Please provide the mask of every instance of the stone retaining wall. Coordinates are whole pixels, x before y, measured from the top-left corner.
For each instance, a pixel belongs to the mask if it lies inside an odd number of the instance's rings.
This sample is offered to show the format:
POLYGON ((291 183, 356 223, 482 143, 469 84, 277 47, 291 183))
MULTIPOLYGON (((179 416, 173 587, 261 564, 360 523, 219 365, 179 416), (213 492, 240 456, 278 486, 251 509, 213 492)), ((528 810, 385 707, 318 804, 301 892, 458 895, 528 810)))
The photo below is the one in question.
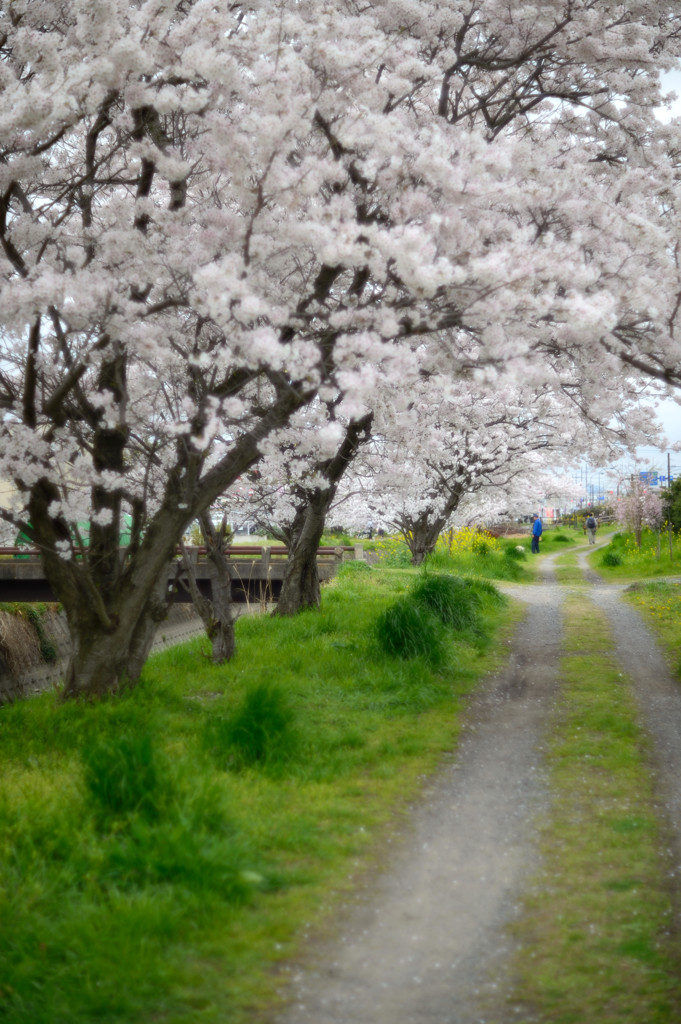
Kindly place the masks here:
MULTIPOLYGON (((33 625, 27 613, 18 614, 0 610, 0 704, 31 696, 54 686, 63 676, 69 652, 69 638, 64 614, 49 607, 40 617, 39 630, 33 625), (46 652, 50 660, 45 659, 46 652)), ((203 633, 203 624, 191 605, 173 605, 166 619, 159 628, 151 651, 158 650, 182 642, 203 633)))

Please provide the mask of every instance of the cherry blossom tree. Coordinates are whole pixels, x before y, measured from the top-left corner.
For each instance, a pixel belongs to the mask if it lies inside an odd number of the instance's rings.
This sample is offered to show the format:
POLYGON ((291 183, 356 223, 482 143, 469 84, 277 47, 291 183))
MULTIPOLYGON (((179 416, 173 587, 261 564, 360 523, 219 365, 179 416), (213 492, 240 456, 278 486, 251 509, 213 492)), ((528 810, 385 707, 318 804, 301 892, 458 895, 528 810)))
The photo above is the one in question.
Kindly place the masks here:
POLYGON ((339 443, 331 456, 315 461, 304 474, 289 480, 289 502, 293 515, 287 519, 279 518, 279 527, 289 549, 288 565, 275 611, 277 615, 291 615, 303 608, 318 607, 320 603, 320 587, 317 563, 317 551, 325 527, 327 516, 336 496, 339 484, 362 444, 366 444, 371 438, 372 413, 368 413, 358 419, 352 419, 344 426, 339 443))
POLYGON ((531 456, 528 452, 527 467, 500 490, 487 488, 477 491, 463 499, 456 514, 452 517, 451 526, 462 525, 484 527, 501 525, 515 528, 518 519, 547 506, 558 508, 573 507, 582 491, 569 474, 548 470, 540 453, 531 456))
POLYGON ((19 0, 0 9, 0 239, 2 243, 0 349, 0 476, 15 481, 16 496, 1 513, 40 546, 47 576, 67 614, 73 650, 65 686, 67 695, 100 694, 137 679, 164 606, 168 564, 185 527, 261 458, 263 444, 313 399, 344 395, 338 413, 356 421, 371 410, 372 366, 385 362, 396 380, 405 375, 423 338, 439 337, 438 372, 469 370, 472 341, 478 367, 521 364, 541 382, 541 353, 567 352, 588 371, 595 355, 614 367, 625 355, 633 368, 673 340, 669 312, 648 287, 661 265, 670 279, 669 228, 659 214, 673 182, 673 127, 659 140, 651 113, 660 100, 658 74, 679 56, 678 2, 555 0, 516 7, 496 0, 371 2, 285 0, 217 5, 206 0, 19 0), (118 550, 123 516, 131 516, 131 544, 118 550))
MULTIPOLYGON (((607 410, 605 423, 583 404, 585 391, 577 386, 577 381, 566 376, 540 388, 510 382, 508 376, 493 387, 473 387, 469 381, 427 376, 410 388, 408 409, 389 420, 365 460, 366 499, 376 516, 404 534, 414 564, 420 564, 435 547, 439 535, 451 523, 465 498, 493 493, 495 502, 504 504, 512 492, 534 495, 534 506, 557 481, 549 469, 573 464, 586 454, 599 463, 621 454, 621 448, 659 439, 650 409, 639 409, 639 390, 622 372, 615 378, 599 376, 599 410, 607 410)), ((470 518, 471 500, 465 504, 470 518)))
POLYGON ((665 521, 665 512, 663 498, 659 491, 654 490, 642 482, 640 477, 635 473, 630 476, 626 491, 617 503, 617 515, 634 534, 637 547, 640 549, 642 541, 642 532, 645 526, 657 533, 657 557, 660 558, 660 533, 665 521))

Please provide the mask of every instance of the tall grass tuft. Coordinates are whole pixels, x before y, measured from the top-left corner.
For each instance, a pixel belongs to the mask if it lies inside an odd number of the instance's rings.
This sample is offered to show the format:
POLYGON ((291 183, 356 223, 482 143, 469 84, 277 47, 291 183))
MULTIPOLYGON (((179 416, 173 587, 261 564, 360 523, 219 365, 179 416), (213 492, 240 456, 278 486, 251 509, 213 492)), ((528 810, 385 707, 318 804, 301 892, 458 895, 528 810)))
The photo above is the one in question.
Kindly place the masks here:
POLYGON ((516 561, 523 561, 527 559, 527 553, 526 549, 523 545, 515 543, 507 543, 503 545, 503 553, 505 558, 516 561))
POLYGON ((296 755, 299 745, 299 733, 297 727, 295 710, 284 688, 272 682, 262 682, 248 688, 239 708, 232 715, 217 715, 208 722, 205 736, 208 746, 220 763, 238 769, 260 765, 282 764, 296 755))
POLYGON ((135 813, 150 819, 157 819, 167 794, 167 774, 159 764, 149 731, 127 731, 113 737, 99 737, 86 745, 82 751, 85 784, 88 795, 95 805, 99 817, 104 819, 135 813))
POLYGON ((474 629, 479 626, 482 598, 471 581, 456 576, 439 574, 435 575, 427 574, 414 586, 411 592, 415 600, 435 613, 442 623, 458 631, 474 629))
POLYGON ((405 659, 423 657, 434 667, 445 662, 447 653, 445 635, 442 622, 425 604, 416 600, 409 594, 401 598, 379 616, 376 622, 376 637, 382 650, 392 656, 405 659))

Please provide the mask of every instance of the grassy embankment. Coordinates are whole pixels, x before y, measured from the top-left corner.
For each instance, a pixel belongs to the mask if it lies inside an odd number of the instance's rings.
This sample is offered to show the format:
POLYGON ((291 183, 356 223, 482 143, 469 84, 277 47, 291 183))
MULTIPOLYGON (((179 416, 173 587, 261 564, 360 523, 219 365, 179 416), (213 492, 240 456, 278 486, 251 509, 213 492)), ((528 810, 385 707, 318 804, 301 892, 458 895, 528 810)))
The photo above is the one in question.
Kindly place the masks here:
MULTIPOLYGON (((515 582, 531 582, 533 577, 529 566, 530 538, 526 535, 515 538, 499 539, 469 527, 441 536, 433 553, 428 560, 428 567, 436 571, 452 572, 480 577, 515 582)), ((363 542, 364 549, 379 556, 383 565, 394 567, 409 567, 410 556, 406 543, 398 537, 392 536, 363 542)))
MULTIPOLYGON (((515 1019, 570 1024, 597 1021, 601 1024, 672 1024, 681 1018, 680 953, 677 936, 673 935, 671 901, 666 885, 668 870, 662 827, 656 815, 646 739, 639 726, 630 683, 614 656, 612 640, 604 614, 575 586, 564 607, 564 651, 561 695, 547 744, 550 786, 555 799, 541 830, 543 866, 526 903, 526 913, 517 930, 521 946, 514 968, 518 982, 513 1001, 521 1008, 515 1019)), ((579 583, 581 576, 569 554, 560 560, 566 567, 565 583, 579 583)))
MULTIPOLYGON (((498 664, 501 646, 490 641, 510 624, 514 614, 485 587, 461 587, 463 618, 458 632, 419 609, 432 641, 421 655, 398 659, 381 648, 375 623, 398 603, 409 613, 414 571, 349 566, 324 594, 322 611, 286 620, 254 617, 238 621, 238 654, 228 666, 212 667, 202 639, 152 657, 137 690, 98 704, 59 704, 51 694, 0 709, 0 1018, 10 1024, 132 1024, 136 1022, 252 1024, 277 995, 277 965, 295 953, 307 936, 332 926, 334 905, 356 884, 354 877, 372 866, 397 819, 418 794, 424 779, 455 748, 463 703, 479 677, 498 664)), ((403 615, 382 633, 409 642, 409 620, 403 615)))
POLYGON ((660 576, 675 577, 681 582, 681 535, 674 533, 671 554, 666 530, 659 537, 654 531, 645 530, 642 536, 641 548, 637 548, 633 534, 616 533, 605 552, 595 552, 590 558, 591 565, 607 581, 630 583, 632 587, 626 593, 626 598, 640 610, 648 624, 659 637, 666 652, 673 672, 681 680, 681 583, 661 580, 660 576))
POLYGON ((646 529, 642 531, 641 544, 639 548, 632 533, 620 531, 614 532, 606 549, 592 552, 589 558, 590 565, 609 582, 631 583, 662 576, 681 575, 681 536, 677 533, 672 535, 672 549, 670 557, 669 539, 666 530, 659 533, 646 529))

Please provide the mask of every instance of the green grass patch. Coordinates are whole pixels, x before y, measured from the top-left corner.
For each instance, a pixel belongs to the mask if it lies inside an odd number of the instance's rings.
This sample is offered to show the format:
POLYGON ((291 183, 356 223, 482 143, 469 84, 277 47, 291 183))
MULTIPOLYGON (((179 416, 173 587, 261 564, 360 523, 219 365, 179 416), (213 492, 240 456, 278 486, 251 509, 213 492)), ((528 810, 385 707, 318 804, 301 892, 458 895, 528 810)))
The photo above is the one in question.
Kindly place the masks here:
POLYGON ((426 560, 426 567, 435 572, 442 572, 477 578, 505 580, 512 582, 531 581, 531 576, 524 564, 524 558, 517 552, 511 555, 510 550, 523 545, 513 545, 503 544, 493 539, 475 550, 464 547, 454 548, 450 551, 440 546, 426 560))
POLYGON ((567 546, 571 546, 577 544, 581 536, 568 529, 548 527, 544 529, 540 543, 540 547, 545 553, 549 553, 555 550, 564 550, 567 546))
POLYGON ((459 632, 474 629, 477 625, 482 604, 481 594, 471 580, 450 575, 426 573, 411 591, 416 602, 430 609, 443 624, 459 632))
POLYGON ((379 646, 390 656, 405 659, 421 657, 434 667, 444 664, 447 659, 447 638, 444 626, 438 617, 430 608, 416 600, 411 593, 401 598, 382 613, 376 624, 376 635, 379 646))
POLYGON ((571 585, 580 584, 584 582, 583 574, 579 566, 576 553, 572 552, 567 552, 555 559, 555 568, 556 578, 559 583, 566 585, 571 585))
POLYGON ((238 770, 254 766, 282 768, 297 756, 299 744, 297 724, 297 713, 285 687, 272 681, 258 683, 247 688, 238 708, 227 713, 212 715, 206 724, 205 737, 206 746, 213 754, 218 764, 238 770))
POLYGON ((606 579, 618 582, 631 582, 641 579, 653 579, 660 576, 681 574, 681 538, 677 532, 673 534, 671 558, 667 531, 663 531, 659 534, 655 531, 644 529, 641 536, 641 547, 637 546, 634 534, 629 532, 617 532, 613 534, 606 549, 592 552, 589 556, 589 564, 606 579))
POLYGON ((681 679, 681 657, 679 653, 681 649, 681 584, 662 581, 657 581, 644 584, 638 584, 626 593, 626 598, 640 610, 648 624, 661 640, 677 679, 681 679))
MULTIPOLYGON (((49 694, 0 709, 0 1014, 6 1024, 139 1024, 151 1021, 249 1024, 277 1000, 277 965, 296 953, 305 935, 332 927, 334 906, 377 857, 386 827, 416 798, 424 780, 456 746, 462 705, 481 675, 498 666, 506 645, 484 646, 476 636, 449 630, 447 662, 434 668, 424 657, 401 661, 383 653, 375 637, 375 621, 421 578, 414 570, 347 569, 324 591, 322 609, 289 619, 254 616, 237 621, 238 654, 227 666, 213 666, 203 638, 152 657, 136 690, 97 704, 59 703, 49 694)), ((481 598, 487 636, 509 628, 515 613, 489 593, 481 598)))
POLYGON ((568 1024, 597 1021, 601 1024, 671 1024, 681 1016, 681 993, 678 981, 679 952, 670 939, 671 905, 665 882, 667 866, 660 852, 661 840, 654 804, 645 739, 639 728, 631 687, 612 654, 612 643, 603 612, 576 595, 565 604, 565 657, 562 662, 563 688, 548 746, 550 785, 555 798, 542 830, 543 868, 534 880, 518 932, 523 948, 514 965, 520 980, 514 999, 527 1013, 516 1018, 568 1024))
MULTIPOLYGON (((459 576, 514 581, 529 581, 531 577, 524 565, 530 545, 523 540, 501 541, 486 532, 470 528, 465 528, 455 531, 450 531, 439 538, 435 550, 427 556, 425 564, 431 571, 459 576)), ((365 544, 365 548, 374 552, 378 557, 380 566, 392 568, 406 568, 411 566, 411 556, 404 538, 395 535, 378 539, 369 546, 365 544)))

